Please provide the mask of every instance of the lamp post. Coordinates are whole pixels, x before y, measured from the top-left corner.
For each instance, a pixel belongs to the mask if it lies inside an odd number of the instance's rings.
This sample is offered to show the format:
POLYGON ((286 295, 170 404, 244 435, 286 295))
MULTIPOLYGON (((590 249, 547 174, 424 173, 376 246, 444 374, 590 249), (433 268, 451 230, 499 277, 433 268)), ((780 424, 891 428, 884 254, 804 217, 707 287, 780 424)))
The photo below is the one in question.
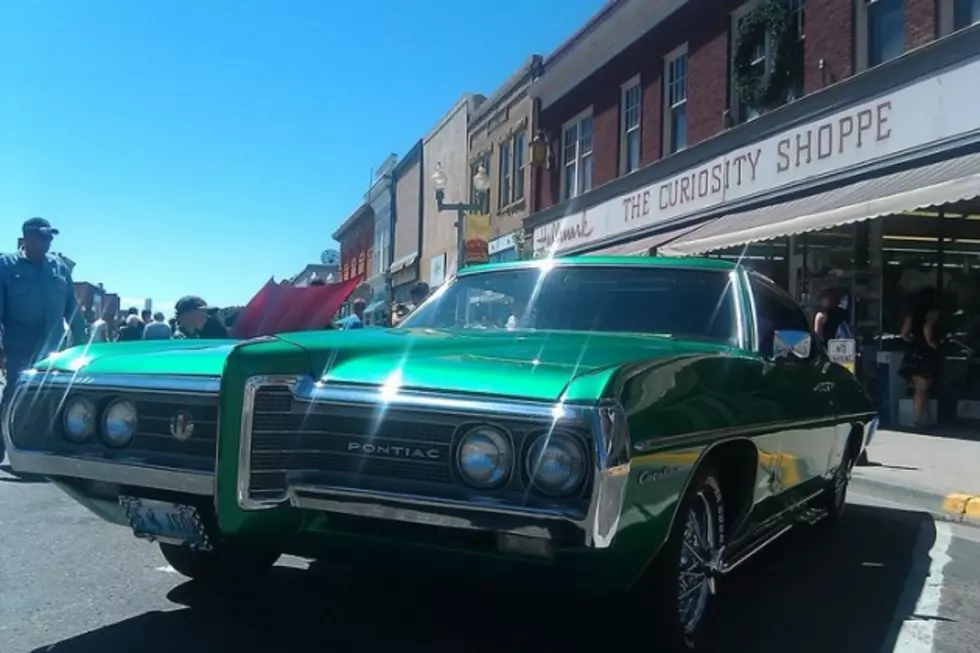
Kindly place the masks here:
POLYGON ((438 161, 431 178, 434 187, 438 211, 456 211, 457 249, 457 271, 462 268, 465 261, 465 216, 467 212, 477 212, 483 209, 483 196, 489 188, 490 180, 482 163, 478 168, 472 179, 475 195, 473 203, 445 203, 445 189, 449 179, 438 161))

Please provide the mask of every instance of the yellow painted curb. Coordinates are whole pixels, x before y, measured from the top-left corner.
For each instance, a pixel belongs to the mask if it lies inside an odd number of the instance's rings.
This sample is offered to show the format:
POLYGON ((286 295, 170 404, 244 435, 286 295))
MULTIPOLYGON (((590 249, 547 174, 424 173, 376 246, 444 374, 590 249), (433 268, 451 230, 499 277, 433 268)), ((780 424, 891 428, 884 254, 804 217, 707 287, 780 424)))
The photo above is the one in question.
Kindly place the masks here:
POLYGON ((958 493, 954 493, 946 496, 943 501, 942 508, 945 513, 967 518, 980 520, 980 495, 975 495, 958 493))

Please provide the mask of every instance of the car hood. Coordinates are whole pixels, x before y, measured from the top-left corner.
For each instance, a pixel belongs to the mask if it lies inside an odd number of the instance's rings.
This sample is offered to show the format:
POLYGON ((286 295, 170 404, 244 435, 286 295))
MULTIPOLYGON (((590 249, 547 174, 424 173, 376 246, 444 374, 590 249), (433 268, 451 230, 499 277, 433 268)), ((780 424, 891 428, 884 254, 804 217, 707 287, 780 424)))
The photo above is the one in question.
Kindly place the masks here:
POLYGON ((36 368, 40 370, 62 371, 89 374, 163 374, 205 376, 221 376, 228 354, 241 341, 233 340, 151 340, 144 341, 105 343, 74 347, 52 355, 38 364, 36 368))
POLYGON ((727 346, 644 335, 567 332, 518 332, 490 330, 361 329, 355 330, 282 334, 277 337, 309 351, 314 377, 324 377, 327 382, 376 385, 395 383, 406 389, 484 394, 550 401, 565 395, 569 401, 600 398, 611 373, 620 365, 641 360, 674 358, 729 350, 727 346))

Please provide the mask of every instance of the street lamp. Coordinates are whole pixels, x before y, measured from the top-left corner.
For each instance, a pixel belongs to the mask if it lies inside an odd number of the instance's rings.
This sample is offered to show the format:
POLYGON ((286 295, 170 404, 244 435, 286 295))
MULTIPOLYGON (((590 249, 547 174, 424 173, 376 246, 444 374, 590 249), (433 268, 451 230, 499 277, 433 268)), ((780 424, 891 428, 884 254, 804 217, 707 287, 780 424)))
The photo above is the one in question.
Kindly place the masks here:
POLYGON ((480 212, 483 208, 483 196, 489 189, 490 181, 484 166, 480 164, 472 179, 473 188, 475 192, 473 203, 445 203, 445 189, 449 180, 440 162, 437 162, 435 169, 431 176, 431 180, 435 189, 438 211, 455 211, 457 215, 456 221, 457 239, 457 270, 463 267, 465 248, 465 213, 470 212, 480 212))

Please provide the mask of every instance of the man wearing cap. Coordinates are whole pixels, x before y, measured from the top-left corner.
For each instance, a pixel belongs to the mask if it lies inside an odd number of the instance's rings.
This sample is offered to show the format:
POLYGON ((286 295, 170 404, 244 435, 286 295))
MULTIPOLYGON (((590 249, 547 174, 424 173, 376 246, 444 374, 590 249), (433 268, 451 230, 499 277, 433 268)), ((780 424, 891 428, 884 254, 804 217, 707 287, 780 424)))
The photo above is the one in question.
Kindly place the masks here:
MULTIPOLYGON (((46 219, 35 217, 23 223, 21 246, 18 252, 0 255, 0 366, 9 381, 4 388, 3 401, 9 400, 18 375, 37 361, 58 350, 66 335, 65 323, 71 324, 77 305, 70 269, 63 259, 49 253, 53 238, 60 233, 46 219)), ((3 457, 3 445, 0 439, 0 461, 3 457)))
POLYGON ((175 308, 176 323, 173 333, 173 339, 197 339, 202 338, 202 331, 207 321, 207 304, 202 298, 195 296, 186 296, 177 301, 175 308))

